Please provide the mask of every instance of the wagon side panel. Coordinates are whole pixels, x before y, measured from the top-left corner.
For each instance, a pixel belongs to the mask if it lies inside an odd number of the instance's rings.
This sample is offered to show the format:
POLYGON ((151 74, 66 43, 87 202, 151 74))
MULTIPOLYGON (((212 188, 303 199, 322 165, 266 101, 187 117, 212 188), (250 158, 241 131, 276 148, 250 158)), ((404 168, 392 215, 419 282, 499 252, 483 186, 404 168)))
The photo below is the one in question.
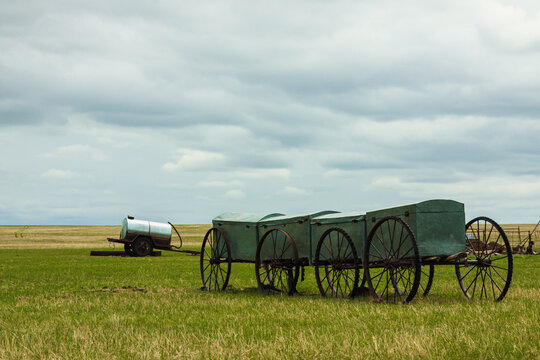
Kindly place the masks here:
POLYGON ((292 238, 295 244, 300 259, 306 259, 311 265, 312 261, 312 247, 316 246, 318 239, 314 239, 311 233, 311 229, 310 220, 315 217, 327 214, 338 213, 330 210, 309 214, 278 217, 265 221, 259 222, 259 236, 261 237, 267 232, 273 229, 280 229, 287 232, 292 238))
MULTIPOLYGON (((420 256, 449 256, 465 250, 465 237, 464 228, 465 222, 464 207, 462 203, 450 200, 429 200, 423 202, 370 212, 366 213, 367 223, 367 231, 370 232, 378 220, 388 216, 397 216, 406 222, 415 236, 420 256)), ((381 229, 389 234, 393 229, 381 229)))
MULTIPOLYGON (((366 228, 365 217, 362 215, 349 215, 345 214, 340 217, 338 216, 324 217, 316 218, 311 221, 312 253, 312 258, 314 257, 318 242, 327 230, 334 228, 340 229, 346 232, 351 238, 357 252, 357 256, 361 256, 364 246, 366 235, 366 228)), ((330 243, 334 247, 339 245, 335 242, 330 242, 330 243)), ((335 251, 338 249, 334 248, 335 249, 326 249, 329 251, 335 251)))
POLYGON ((436 213, 423 213, 417 214, 416 224, 419 253, 421 257, 426 256, 446 256, 466 251, 465 234, 465 217, 464 212, 448 212, 444 213, 438 212, 436 213))
POLYGON ((288 223, 268 223, 259 225, 259 232, 261 237, 267 232, 273 229, 280 229, 286 231, 292 238, 295 244, 298 254, 298 258, 309 258, 309 233, 310 231, 309 226, 309 222, 306 217, 306 219, 300 219, 295 222, 292 221, 288 223))

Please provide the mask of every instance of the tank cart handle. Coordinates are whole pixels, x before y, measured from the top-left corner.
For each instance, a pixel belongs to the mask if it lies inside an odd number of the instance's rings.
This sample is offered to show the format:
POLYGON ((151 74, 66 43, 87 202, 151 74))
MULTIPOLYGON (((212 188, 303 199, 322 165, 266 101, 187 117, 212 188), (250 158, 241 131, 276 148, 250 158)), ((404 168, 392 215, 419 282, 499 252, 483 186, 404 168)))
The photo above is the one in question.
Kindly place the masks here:
POLYGON ((178 231, 174 225, 170 222, 168 222, 177 234, 179 238, 180 242, 180 246, 177 247, 172 245, 170 246, 175 248, 177 249, 180 249, 182 247, 183 243, 182 239, 178 231))

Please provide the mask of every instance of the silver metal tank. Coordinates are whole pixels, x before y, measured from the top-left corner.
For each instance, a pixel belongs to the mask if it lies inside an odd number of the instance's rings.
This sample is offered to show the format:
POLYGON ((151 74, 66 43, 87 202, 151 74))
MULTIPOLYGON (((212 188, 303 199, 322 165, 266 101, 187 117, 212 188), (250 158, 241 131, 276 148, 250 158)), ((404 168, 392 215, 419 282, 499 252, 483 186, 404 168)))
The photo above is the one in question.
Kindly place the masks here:
POLYGON ((161 223, 135 219, 129 216, 123 219, 120 237, 121 240, 132 240, 139 236, 146 236, 150 238, 155 242, 164 243, 170 243, 172 234, 171 225, 166 223, 161 223))

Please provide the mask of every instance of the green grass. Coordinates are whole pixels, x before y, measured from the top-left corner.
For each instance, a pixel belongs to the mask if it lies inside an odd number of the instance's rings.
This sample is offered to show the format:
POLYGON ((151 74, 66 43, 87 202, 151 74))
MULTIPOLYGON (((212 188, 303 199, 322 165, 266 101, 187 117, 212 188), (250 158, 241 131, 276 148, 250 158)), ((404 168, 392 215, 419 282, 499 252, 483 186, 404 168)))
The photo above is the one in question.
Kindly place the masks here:
POLYGON ((114 257, 90 257, 88 249, 19 249, 0 249, 0 359, 181 359, 264 358, 277 359, 378 358, 471 359, 540 358, 540 256, 516 256, 514 278, 506 299, 499 303, 484 301, 467 301, 460 290, 452 267, 437 267, 432 291, 427 298, 418 297, 409 305, 388 305, 372 303, 368 297, 353 300, 319 298, 312 268, 306 268, 306 280, 298 285, 300 296, 261 296, 257 291, 253 264, 233 264, 230 286, 224 293, 207 293, 200 290, 201 283, 197 257, 166 252, 160 257, 138 258, 114 257))

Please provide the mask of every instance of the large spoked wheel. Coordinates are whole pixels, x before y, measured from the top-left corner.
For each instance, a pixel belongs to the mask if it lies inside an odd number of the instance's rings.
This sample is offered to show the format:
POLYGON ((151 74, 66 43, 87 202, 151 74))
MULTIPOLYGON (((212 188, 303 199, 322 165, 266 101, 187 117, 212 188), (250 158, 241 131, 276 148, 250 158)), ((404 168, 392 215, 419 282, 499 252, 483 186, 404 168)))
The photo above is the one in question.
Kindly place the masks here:
POLYGON ((398 217, 387 217, 378 221, 369 234, 364 251, 364 272, 370 292, 376 301, 389 302, 401 302, 405 303, 411 301, 415 296, 419 286, 421 275, 421 267, 418 249, 415 237, 407 224, 398 217))
POLYGON ((256 253, 255 264, 256 277, 259 290, 264 293, 275 292, 282 294, 292 295, 296 290, 296 285, 298 280, 300 267, 298 263, 298 252, 295 244, 292 238, 286 231, 279 229, 272 229, 265 233, 259 242, 256 253))
POLYGON ((152 241, 148 238, 147 237, 139 236, 133 242, 131 246, 131 248, 135 256, 140 257, 144 257, 149 255, 152 253, 153 247, 152 241))
POLYGON ((431 288, 434 276, 434 265, 424 265, 422 266, 421 267, 421 277, 419 285, 419 291, 422 292, 423 297, 428 295, 431 288))
POLYGON ((358 288, 359 274, 359 261, 355 247, 350 237, 344 230, 337 228, 332 228, 323 233, 317 245, 314 262, 316 279, 319 290, 322 296, 337 297, 355 297, 358 288))
POLYGON ((200 267, 202 282, 202 290, 213 291, 220 291, 225 290, 229 280, 232 262, 230 244, 223 230, 219 228, 211 228, 205 235, 201 250, 200 261, 200 267))
POLYGON ((472 299, 476 296, 480 298, 492 299, 496 301, 502 300, 505 296, 511 283, 513 268, 513 264, 512 251, 507 236, 499 225, 491 219, 486 217, 477 217, 466 224, 467 259, 457 264, 455 268, 458 281, 463 292, 467 298, 472 299))

